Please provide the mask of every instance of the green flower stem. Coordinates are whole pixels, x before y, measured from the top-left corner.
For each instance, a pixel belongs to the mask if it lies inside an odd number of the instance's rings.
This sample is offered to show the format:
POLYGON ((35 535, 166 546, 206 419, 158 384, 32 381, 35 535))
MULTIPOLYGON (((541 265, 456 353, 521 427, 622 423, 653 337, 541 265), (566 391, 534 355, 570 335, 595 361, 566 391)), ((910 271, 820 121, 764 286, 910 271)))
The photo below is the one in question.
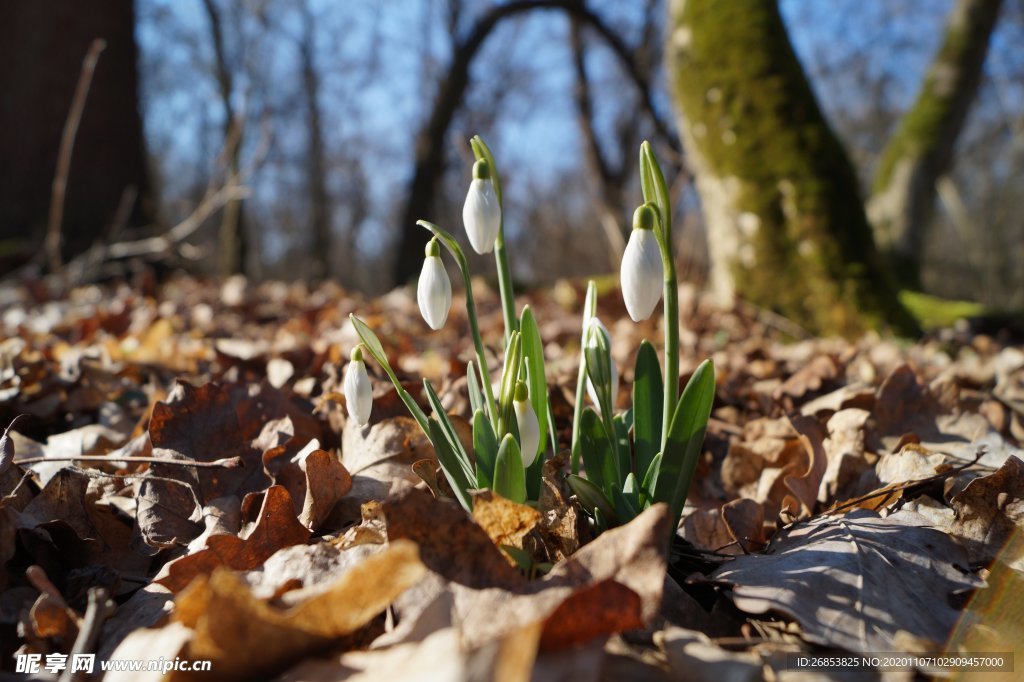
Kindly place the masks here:
POLYGON ((486 161, 490 168, 492 181, 501 211, 501 221, 494 251, 498 275, 499 291, 502 304, 506 347, 510 340, 512 332, 518 330, 518 318, 515 312, 514 290, 512 284, 511 272, 504 240, 504 216, 503 197, 500 178, 492 153, 484 141, 477 135, 472 138, 470 142, 476 159, 486 161))
POLYGON ((418 220, 417 224, 433 232, 442 242, 456 260, 461 272, 464 282, 466 301, 467 316, 469 320, 479 367, 478 368, 487 404, 489 417, 492 424, 497 424, 499 414, 493 394, 482 338, 480 333, 473 291, 467 262, 464 253, 452 235, 434 224, 424 220, 418 220))
POLYGON ((659 219, 655 229, 663 261, 664 279, 663 304, 665 331, 665 363, 662 432, 662 450, 664 450, 669 428, 678 399, 679 367, 679 322, 677 278, 672 250, 672 226, 671 203, 665 179, 648 141, 643 141, 640 152, 641 184, 645 201, 655 205, 659 219))
POLYGON ((668 436, 668 426, 674 413, 678 397, 679 369, 679 352, 678 289, 674 261, 667 245, 661 248, 665 275, 664 282, 665 361, 664 404, 662 425, 662 448, 663 450, 668 436))

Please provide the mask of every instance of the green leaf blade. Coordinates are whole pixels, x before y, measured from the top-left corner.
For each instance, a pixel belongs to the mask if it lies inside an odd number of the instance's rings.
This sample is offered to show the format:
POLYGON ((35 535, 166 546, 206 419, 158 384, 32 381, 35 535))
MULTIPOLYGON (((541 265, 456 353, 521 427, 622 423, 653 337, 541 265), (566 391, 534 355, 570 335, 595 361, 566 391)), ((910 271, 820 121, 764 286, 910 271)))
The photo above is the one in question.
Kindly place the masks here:
POLYGON ((502 440, 497 453, 495 464, 493 490, 500 495, 508 499, 521 504, 526 502, 526 491, 525 472, 518 444, 512 435, 508 434, 502 440))
POLYGON ((492 427, 481 408, 474 412, 473 423, 473 432, 474 448, 476 459, 476 476, 477 486, 483 488, 493 488, 495 464, 498 448, 498 443, 492 427))
POLYGON ((671 503, 674 518, 673 531, 678 522, 698 463, 715 394, 715 374, 713 365, 710 360, 705 360, 696 370, 681 395, 667 435, 666 444, 655 484, 654 501, 671 503))
POLYGON ((435 452, 444 474, 461 505, 468 511, 472 511, 472 500, 468 490, 472 487, 447 437, 441 424, 435 419, 428 419, 429 436, 434 446, 435 452))
POLYGON ((582 413, 580 439, 581 451, 587 478, 604 491, 607 498, 611 499, 614 495, 614 491, 620 487, 617 457, 611 446, 611 441, 600 418, 592 408, 588 407, 582 413))
POLYGON ((644 340, 641 344, 636 359, 633 388, 633 406, 634 440, 637 474, 646 478, 652 462, 660 449, 662 436, 663 386, 660 367, 656 351, 648 341, 644 340))

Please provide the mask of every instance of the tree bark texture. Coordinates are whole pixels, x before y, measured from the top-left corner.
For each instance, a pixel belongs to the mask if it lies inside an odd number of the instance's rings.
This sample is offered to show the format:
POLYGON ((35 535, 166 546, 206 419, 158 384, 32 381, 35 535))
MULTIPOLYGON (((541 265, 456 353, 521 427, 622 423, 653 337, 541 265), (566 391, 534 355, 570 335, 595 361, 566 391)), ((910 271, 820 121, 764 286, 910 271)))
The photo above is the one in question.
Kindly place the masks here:
POLYGON ((3 85, 0 114, 0 271, 7 271, 39 252, 44 237, 60 141, 85 56, 93 40, 101 37, 107 45, 97 63, 71 153, 62 220, 64 258, 79 253, 106 236, 110 228, 137 228, 153 224, 156 214, 147 171, 142 123, 138 108, 137 49, 134 36, 135 18, 132 0, 99 0, 86 6, 78 0, 6 0, 0 4, 0 42, 5 48, 0 64, 0 81, 3 85), (123 198, 136 195, 124 225, 114 225, 123 198))
POLYGON ((768 0, 673 0, 666 51, 668 72, 687 155, 694 171, 707 225, 713 290, 722 297, 737 295, 787 317, 814 333, 854 336, 869 328, 888 327, 902 334, 916 331, 916 323, 901 305, 873 241, 852 164, 824 117, 795 54, 775 2, 768 0))
POLYGON ((934 57, 914 103, 902 118, 898 128, 885 147, 876 173, 868 212, 875 230, 875 238, 900 282, 910 287, 920 288, 920 262, 936 199, 936 182, 950 169, 954 149, 981 80, 983 66, 992 34, 996 26, 1002 0, 957 0, 951 12, 941 47, 934 57))

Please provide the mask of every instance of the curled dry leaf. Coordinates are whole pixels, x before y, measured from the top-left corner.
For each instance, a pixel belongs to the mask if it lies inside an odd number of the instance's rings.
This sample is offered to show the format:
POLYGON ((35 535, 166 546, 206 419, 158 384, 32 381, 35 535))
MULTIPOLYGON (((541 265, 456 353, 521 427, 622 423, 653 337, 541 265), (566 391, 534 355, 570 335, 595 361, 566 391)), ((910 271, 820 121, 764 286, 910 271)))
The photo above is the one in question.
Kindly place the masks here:
MULTIPOLYGON (((1024 461, 1015 457, 1010 457, 997 472, 971 481, 964 490, 953 498, 952 505, 956 515, 950 530, 965 542, 975 562, 991 563, 1009 543, 1013 536, 1024 534, 1024 461)), ((1018 541, 1016 553, 1003 554, 1000 558, 1011 567, 1024 571, 1024 553, 1018 541)))
MULTIPOLYGON (((524 550, 523 540, 540 523, 541 513, 529 506, 513 502, 489 490, 473 494, 473 519, 487 534, 497 547, 509 546, 524 550)), ((509 562, 515 565, 515 561, 509 556, 509 562)))
POLYGON ((307 543, 310 531, 296 519, 292 502, 287 490, 282 486, 272 486, 266 492, 256 525, 252 533, 245 539, 229 534, 215 534, 210 536, 204 549, 171 562, 154 581, 174 592, 179 592, 198 576, 208 574, 218 567, 225 567, 237 570, 246 570, 258 567, 268 558, 283 547, 307 543))
POLYGON ((201 577, 177 598, 173 621, 193 630, 184 654, 190 658, 210 660, 219 680, 238 680, 269 676, 337 638, 355 633, 379 614, 402 592, 422 577, 425 571, 413 542, 394 542, 384 551, 368 557, 348 570, 332 584, 309 599, 286 609, 280 609, 254 596, 242 578, 227 569, 217 569, 208 577, 201 577))
POLYGON ((755 614, 775 612, 796 620, 810 642, 864 652, 886 651, 899 631, 939 644, 945 641, 960 613, 946 601, 956 592, 976 589, 984 584, 967 571, 967 557, 962 547, 947 535, 927 526, 924 518, 906 511, 883 518, 868 510, 856 510, 840 517, 823 516, 778 533, 764 553, 738 557, 718 570, 710 577, 717 583, 730 585, 732 600, 740 610, 755 614))

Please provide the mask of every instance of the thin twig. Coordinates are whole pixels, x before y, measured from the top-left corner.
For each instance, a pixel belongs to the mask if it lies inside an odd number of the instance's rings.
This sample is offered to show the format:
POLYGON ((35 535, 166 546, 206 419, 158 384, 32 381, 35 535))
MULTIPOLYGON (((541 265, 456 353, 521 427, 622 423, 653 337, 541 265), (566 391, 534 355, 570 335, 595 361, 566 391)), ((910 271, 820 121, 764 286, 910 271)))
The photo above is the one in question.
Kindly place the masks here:
POLYGON ((108 463, 121 462, 161 464, 199 468, 237 468, 243 465, 240 456, 219 459, 209 462, 204 462, 192 460, 177 460, 168 458, 133 456, 80 455, 82 456, 40 456, 15 460, 14 463, 21 465, 51 462, 74 461, 104 462, 108 463))
POLYGON ((52 273, 58 273, 62 271, 61 237, 64 206, 68 176, 70 169, 72 151, 87 97, 100 53, 106 48, 106 42, 98 37, 91 44, 84 60, 63 131, 58 153, 57 164, 53 181, 49 216, 45 244, 49 267, 52 273))
MULTIPOLYGON (((74 659, 76 655, 93 653, 103 625, 108 618, 113 615, 116 610, 116 605, 109 597, 108 591, 101 587, 93 587, 88 590, 88 604, 72 649, 69 660, 74 659)), ((69 664, 59 678, 59 682, 76 682, 85 678, 85 671, 79 670, 73 670, 73 666, 69 664)))

